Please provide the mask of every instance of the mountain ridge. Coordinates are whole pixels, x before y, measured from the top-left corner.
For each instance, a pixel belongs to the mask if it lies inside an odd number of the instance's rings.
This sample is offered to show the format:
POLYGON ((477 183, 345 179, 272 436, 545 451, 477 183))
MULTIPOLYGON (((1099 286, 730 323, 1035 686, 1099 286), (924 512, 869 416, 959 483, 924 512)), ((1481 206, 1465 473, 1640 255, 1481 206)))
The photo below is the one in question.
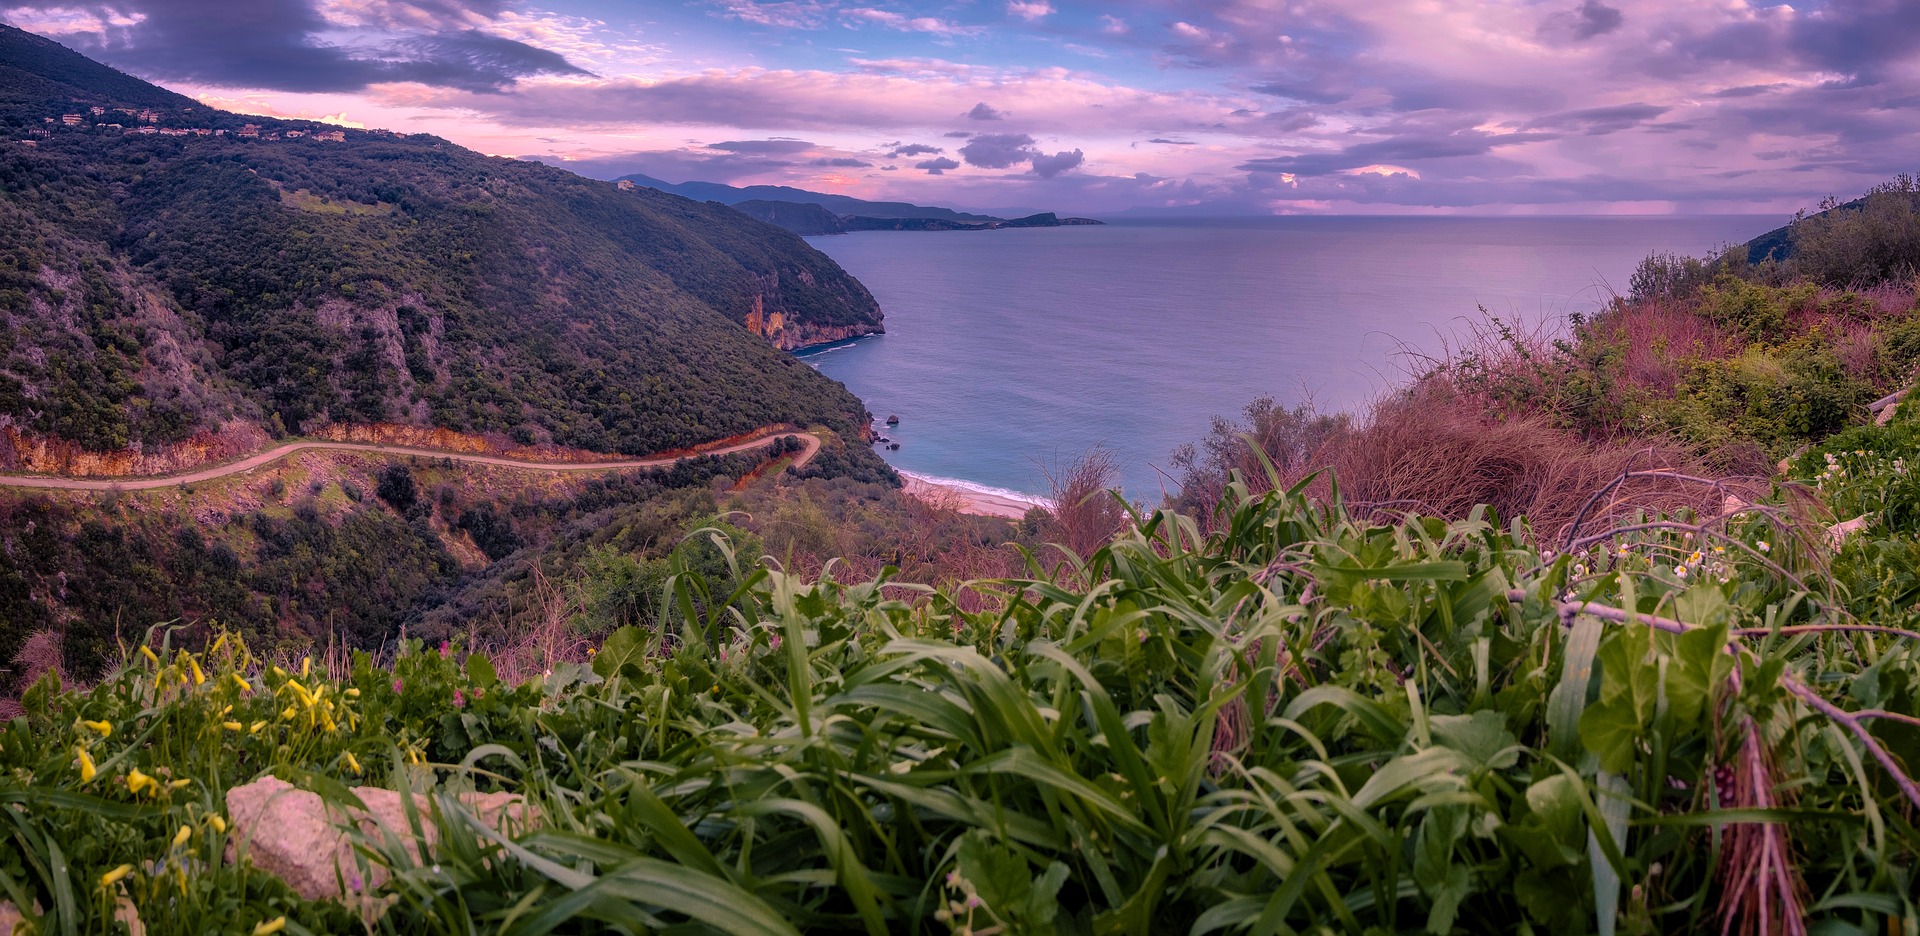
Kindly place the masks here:
POLYGON ((754 200, 818 205, 836 214, 886 218, 937 218, 954 221, 981 223, 1003 220, 995 217, 930 206, 922 206, 904 202, 872 201, 836 194, 814 192, 787 186, 755 185, 742 187, 696 180, 677 184, 636 173, 622 176, 620 180, 702 201, 715 201, 729 205, 754 200))
POLYGON ((775 423, 820 423, 856 436, 867 420, 858 399, 781 350, 883 331, 881 311, 863 285, 796 236, 724 208, 646 189, 598 182, 541 164, 483 156, 434 137, 231 114, 122 74, 42 37, 0 25, 0 268, 0 425, 99 451, 191 444, 224 434, 284 436, 335 423, 390 422, 493 434, 524 443, 639 454, 681 447, 775 423))

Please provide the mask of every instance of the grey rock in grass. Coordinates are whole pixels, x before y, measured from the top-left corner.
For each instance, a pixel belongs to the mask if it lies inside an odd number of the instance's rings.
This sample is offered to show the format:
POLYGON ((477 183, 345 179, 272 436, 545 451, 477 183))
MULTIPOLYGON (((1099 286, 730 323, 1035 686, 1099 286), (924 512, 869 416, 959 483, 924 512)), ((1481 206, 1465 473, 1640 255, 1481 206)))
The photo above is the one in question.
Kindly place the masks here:
MULTIPOLYGON (((422 828, 418 841, 413 834, 399 792, 360 786, 350 791, 366 805, 366 811, 329 805, 318 795, 269 776, 227 791, 226 800, 232 831, 225 859, 232 864, 244 856, 255 868, 278 877, 306 899, 338 899, 355 906, 363 903, 359 896, 383 886, 388 878, 387 870, 356 855, 350 827, 375 848, 390 840, 409 850, 416 861, 427 861, 438 837, 430 818, 427 797, 414 794, 422 828)), ((518 795, 462 793, 458 800, 486 825, 500 831, 524 829, 538 816, 518 795)))

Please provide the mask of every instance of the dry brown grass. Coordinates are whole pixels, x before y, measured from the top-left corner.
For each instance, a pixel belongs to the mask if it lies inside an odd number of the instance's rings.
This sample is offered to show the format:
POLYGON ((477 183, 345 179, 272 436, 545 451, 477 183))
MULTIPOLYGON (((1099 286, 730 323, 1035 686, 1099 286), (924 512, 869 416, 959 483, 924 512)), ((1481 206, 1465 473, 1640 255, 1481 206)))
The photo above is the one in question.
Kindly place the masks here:
POLYGON ((1119 464, 1111 450, 1095 448, 1065 464, 1046 472, 1050 484, 1053 507, 1050 540, 1085 558, 1108 543, 1130 524, 1130 516, 1111 492, 1118 484, 1119 464))
POLYGON ((1658 395, 1670 395, 1680 387, 1688 359, 1717 359, 1737 354, 1744 344, 1737 334, 1720 326, 1681 303, 1669 301, 1650 301, 1618 306, 1594 323, 1595 337, 1614 342, 1625 350, 1621 376, 1630 385, 1658 395))
MULTIPOLYGON (((70 685, 72 680, 65 666, 61 633, 49 630, 41 630, 33 633, 23 642, 11 663, 13 672, 18 677, 12 681, 17 690, 22 692, 49 672, 54 673, 63 685, 70 685)), ((6 721, 23 714, 17 699, 0 697, 0 721, 6 721)))
MULTIPOLYGON (((1554 537, 1594 493, 1630 468, 1705 473, 1681 446, 1657 440, 1598 442, 1583 441, 1536 415, 1490 420, 1479 402, 1452 391, 1444 380, 1427 380, 1407 392, 1376 402, 1364 422, 1329 436, 1303 467, 1282 476, 1290 484, 1317 470, 1328 470, 1308 490, 1328 497, 1336 483, 1345 502, 1356 510, 1378 512, 1408 511, 1448 518, 1465 517, 1476 505, 1488 505, 1503 521, 1525 515, 1538 536, 1554 537)), ((1643 509, 1665 511, 1713 509, 1721 496, 1698 486, 1646 479, 1622 490, 1602 508, 1607 516, 1643 509)))

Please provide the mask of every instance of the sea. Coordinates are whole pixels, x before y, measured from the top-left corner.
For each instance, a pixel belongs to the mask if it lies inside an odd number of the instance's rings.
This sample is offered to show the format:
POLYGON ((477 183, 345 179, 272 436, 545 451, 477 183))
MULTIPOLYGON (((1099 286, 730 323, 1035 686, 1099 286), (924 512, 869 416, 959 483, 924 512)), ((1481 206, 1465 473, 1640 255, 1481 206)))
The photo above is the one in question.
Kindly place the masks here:
POLYGON ((1249 402, 1264 395, 1289 406, 1308 401, 1321 411, 1358 410, 1493 317, 1535 328, 1562 329, 1570 315, 1596 313, 1615 295, 1625 295, 1634 266, 1652 252, 1696 255, 1761 234, 1785 220, 1768 216, 1658 217, 1294 217, 1109 222, 1105 225, 967 232, 865 232, 808 239, 871 289, 884 311, 886 334, 800 352, 805 361, 860 396, 895 443, 884 455, 899 471, 987 492, 1045 496, 1050 475, 1092 448, 1105 447, 1117 458, 1128 497, 1154 504, 1178 486, 1168 460, 1177 447, 1203 438, 1215 416, 1236 417, 1249 402))

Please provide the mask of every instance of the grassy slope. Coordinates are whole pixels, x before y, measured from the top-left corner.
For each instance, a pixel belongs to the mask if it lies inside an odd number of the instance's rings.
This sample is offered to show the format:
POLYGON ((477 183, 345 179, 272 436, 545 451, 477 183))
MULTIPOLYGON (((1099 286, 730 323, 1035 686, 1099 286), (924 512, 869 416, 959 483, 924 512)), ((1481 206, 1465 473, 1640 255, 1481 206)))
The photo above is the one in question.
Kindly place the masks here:
MULTIPOLYGON (((120 131, 58 127, 35 139, 41 112, 74 106, 63 96, 80 85, 95 99, 162 107, 162 126, 238 129, 242 117, 208 110, 8 28, 0 31, 10 66, 0 79, 0 158, 0 312, 11 324, 0 354, 0 416, 98 448, 173 442, 230 418, 261 420, 287 432, 329 421, 391 420, 505 434, 636 454, 692 444, 772 422, 824 422, 845 432, 865 423, 858 400, 739 327, 756 302, 802 326, 877 328, 879 310, 863 287, 797 237, 726 210, 648 191, 625 192, 538 164, 492 159, 429 137, 381 137, 355 131, 347 142, 121 135, 120 131)), ((322 127, 245 117, 270 133, 322 127)), ((88 123, 134 120, 111 112, 88 123)))

